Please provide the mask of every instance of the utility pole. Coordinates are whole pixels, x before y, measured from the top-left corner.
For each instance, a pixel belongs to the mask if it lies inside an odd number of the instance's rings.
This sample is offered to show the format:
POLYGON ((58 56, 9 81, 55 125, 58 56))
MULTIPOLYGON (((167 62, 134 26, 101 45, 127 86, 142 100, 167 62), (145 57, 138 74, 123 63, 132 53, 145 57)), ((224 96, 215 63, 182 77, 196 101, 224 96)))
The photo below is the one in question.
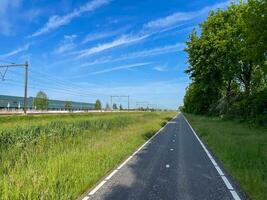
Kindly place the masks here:
POLYGON ((10 64, 0 65, 0 68, 6 68, 5 73, 0 75, 2 76, 2 80, 5 80, 5 76, 8 69, 8 68, 13 67, 24 67, 25 69, 25 74, 24 85, 25 83, 24 88, 24 106, 23 111, 24 109, 24 114, 27 114, 27 98, 28 82, 28 63, 26 60, 25 64, 18 64, 12 63, 10 64))
POLYGON ((25 65, 25 78, 24 93, 24 113, 26 116, 27 112, 27 102, 28 104, 27 100, 27 96, 28 84, 28 63, 26 60, 25 65))

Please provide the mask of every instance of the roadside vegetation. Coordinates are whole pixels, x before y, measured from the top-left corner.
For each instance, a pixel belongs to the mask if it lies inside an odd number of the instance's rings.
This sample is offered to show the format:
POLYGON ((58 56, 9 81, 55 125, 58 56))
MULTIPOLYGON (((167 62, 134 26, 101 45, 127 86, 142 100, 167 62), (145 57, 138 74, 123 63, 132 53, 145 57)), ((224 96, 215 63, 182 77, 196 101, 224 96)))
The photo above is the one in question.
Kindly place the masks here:
POLYGON ((193 31, 187 42, 186 52, 188 53, 188 61, 189 65, 186 71, 192 81, 187 90, 184 99, 183 111, 189 113, 218 116, 229 118, 235 118, 240 120, 263 125, 267 123, 267 14, 267 0, 249 0, 236 3, 232 3, 227 9, 214 11, 210 13, 208 17, 200 26, 200 32, 193 31))
POLYGON ((199 25, 200 31, 194 30, 190 35, 187 42, 187 46, 185 50, 188 54, 188 66, 185 72, 189 75, 191 82, 186 91, 184 99, 184 104, 181 109, 185 114, 197 132, 208 146, 222 162, 231 175, 236 178, 243 188, 253 200, 267 200, 267 131, 266 127, 267 123, 267 13, 267 0, 250 0, 245 1, 233 2, 224 10, 219 9, 211 12, 205 21, 199 25))
POLYGON ((6 200, 11 199, 47 199, 51 200, 68 199, 75 199, 92 186, 103 176, 135 150, 139 146, 150 137, 169 119, 176 114, 173 112, 140 113, 106 113, 84 114, 33 116, 24 116, 0 117, 0 199, 6 200))
POLYGON ((198 115, 186 114, 187 118, 197 133, 213 152, 220 160, 229 173, 239 182, 241 186, 249 195, 254 200, 266 200, 267 198, 267 127, 258 127, 250 126, 246 123, 242 123, 232 120, 223 120, 217 117, 207 117, 198 115))

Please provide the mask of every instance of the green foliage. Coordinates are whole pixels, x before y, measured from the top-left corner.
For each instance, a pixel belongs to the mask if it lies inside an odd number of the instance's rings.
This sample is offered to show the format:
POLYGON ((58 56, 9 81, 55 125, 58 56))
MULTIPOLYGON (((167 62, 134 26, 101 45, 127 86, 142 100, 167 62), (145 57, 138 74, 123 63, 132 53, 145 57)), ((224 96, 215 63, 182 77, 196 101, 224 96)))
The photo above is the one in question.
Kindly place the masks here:
POLYGON ((123 108, 121 104, 120 103, 119 110, 123 110, 123 108))
POLYGON ((192 81, 186 92, 184 99, 184 111, 198 114, 227 115, 243 117, 246 119, 258 117, 263 114, 252 104, 256 102, 261 105, 265 105, 265 96, 260 94, 266 89, 267 82, 266 81, 267 76, 265 71, 267 50, 266 24, 266 1, 256 0, 252 0, 236 4, 232 3, 225 11, 219 10, 211 12, 205 22, 200 25, 201 31, 199 35, 194 30, 189 37, 186 50, 188 54, 188 68, 185 72, 189 75, 192 81), (254 32, 256 27, 258 28, 255 35, 254 32))
POLYGON ((114 103, 112 107, 113 107, 113 110, 117 110, 118 108, 116 103, 114 103))
POLYGON ((102 109, 102 105, 100 100, 98 98, 95 103, 95 109, 97 110, 101 110, 102 109))
POLYGON ((72 105, 70 101, 66 101, 65 103, 64 101, 64 109, 67 110, 71 110, 72 109, 72 105))
POLYGON ((25 199, 61 200, 70 199, 76 199, 83 193, 99 181, 108 172, 121 162, 139 146, 144 143, 147 137, 158 130, 166 119, 175 115, 175 113, 111 113, 79 114, 55 115, 0 117, 0 199, 10 199, 14 200, 25 199))
MULTIPOLYGON (((238 181, 241 186, 249 195, 252 200, 267 200, 267 184, 266 180, 267 170, 267 131, 266 127, 259 127, 251 126, 247 123, 241 123, 236 120, 223 120, 218 117, 206 117, 198 115, 186 114, 186 116, 197 133, 213 152, 222 163, 229 173, 238 181)), ((266 119, 266 112, 265 114, 265 121, 266 119)))
POLYGON ((33 104, 36 108, 38 110, 47 110, 48 108, 49 103, 48 101, 48 97, 46 93, 42 91, 39 91, 34 99, 33 104))

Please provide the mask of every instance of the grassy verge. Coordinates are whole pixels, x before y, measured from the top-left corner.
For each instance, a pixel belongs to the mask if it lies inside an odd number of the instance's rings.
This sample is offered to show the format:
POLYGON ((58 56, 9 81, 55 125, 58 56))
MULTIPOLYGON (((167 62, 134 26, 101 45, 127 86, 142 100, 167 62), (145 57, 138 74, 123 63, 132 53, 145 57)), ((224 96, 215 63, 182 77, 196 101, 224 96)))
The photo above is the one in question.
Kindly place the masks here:
POLYGON ((158 130, 174 113, 166 112, 164 113, 115 113, 54 116, 7 117, 0 118, 0 199, 47 199, 51 200, 56 199, 75 199, 81 194, 94 184, 104 175, 158 130))
POLYGON ((232 176, 236 178, 237 180, 253 200, 266 200, 267 198, 267 129, 262 127, 251 127, 246 124, 233 121, 225 121, 218 118, 213 118, 186 114, 187 118, 193 127, 203 140, 208 146, 224 164, 224 166, 232 176))

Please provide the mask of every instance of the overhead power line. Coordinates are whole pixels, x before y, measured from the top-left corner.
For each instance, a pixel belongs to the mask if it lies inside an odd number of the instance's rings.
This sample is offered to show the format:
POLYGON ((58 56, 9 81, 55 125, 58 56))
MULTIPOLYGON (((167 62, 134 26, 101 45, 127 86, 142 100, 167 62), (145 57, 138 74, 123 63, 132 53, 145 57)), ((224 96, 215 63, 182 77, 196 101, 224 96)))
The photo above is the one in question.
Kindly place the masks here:
MULTIPOLYGON (((28 63, 26 60, 25 64, 19 64, 11 63, 13 64, 0 65, 0 68, 5 68, 5 72, 3 74, 2 80, 6 79, 5 78, 6 73, 9 68, 16 67, 23 67, 25 68, 24 85, 24 114, 27 114, 27 101, 28 79, 28 63)), ((2 77, 2 74, 1 75, 2 77)))

